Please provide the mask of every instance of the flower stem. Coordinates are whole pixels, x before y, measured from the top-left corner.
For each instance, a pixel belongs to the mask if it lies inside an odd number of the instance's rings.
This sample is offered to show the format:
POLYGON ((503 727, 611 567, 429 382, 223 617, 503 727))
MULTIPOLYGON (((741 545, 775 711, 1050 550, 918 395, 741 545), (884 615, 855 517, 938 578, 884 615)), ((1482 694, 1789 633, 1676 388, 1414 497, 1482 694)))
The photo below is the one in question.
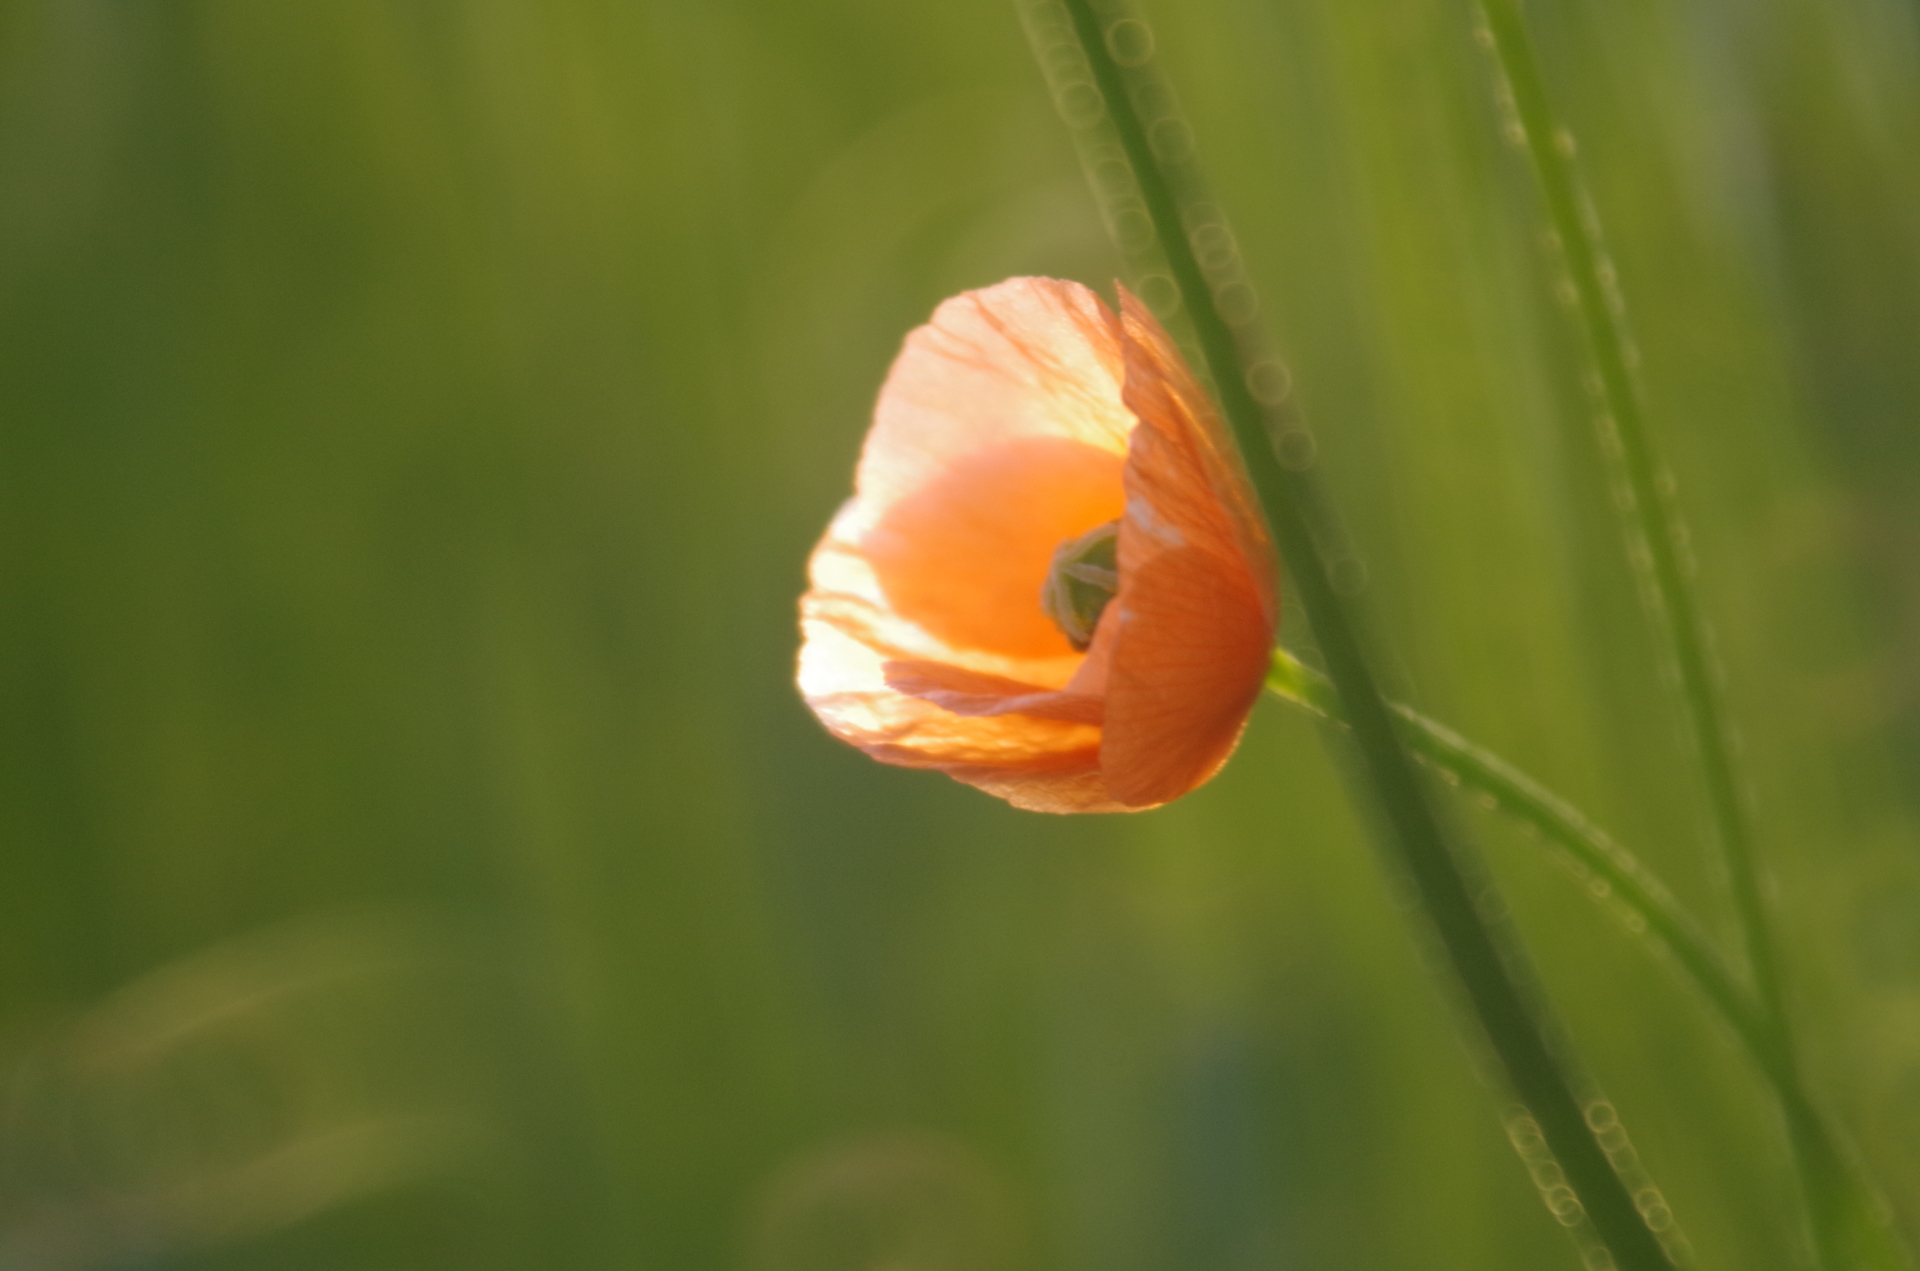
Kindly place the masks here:
MULTIPOLYGON (((1713 1006, 1757 1062, 1771 1072, 1771 1035, 1758 1003, 1721 956, 1695 918, 1677 902, 1668 887, 1628 851, 1558 795, 1492 753, 1407 706, 1394 704, 1392 709, 1402 722, 1402 734, 1411 749, 1454 783, 1491 801, 1494 807, 1531 828, 1545 842, 1564 852, 1594 896, 1608 901, 1630 929, 1665 949, 1713 1006)), ((1339 701, 1326 677, 1299 662, 1283 649, 1276 649, 1268 687, 1279 697, 1339 723, 1344 722, 1339 701)))
POLYGON ((1596 209, 1579 175, 1572 136, 1555 118, 1518 0, 1478 0, 1504 97, 1511 104, 1571 285, 1601 406, 1598 429, 1622 496, 1618 499, 1631 560, 1642 577, 1675 680, 1740 934, 1761 1033, 1755 1056, 1771 1071, 1806 1198, 1816 1257, 1827 1271, 1857 1266, 1910 1267, 1863 1180, 1804 1096, 1746 794, 1735 761, 1736 746, 1711 650, 1709 632, 1693 585, 1686 531, 1673 495, 1673 487, 1647 425, 1634 369, 1638 360, 1596 209))
MULTIPOLYGON (((1778 1051, 1776 1034, 1751 990, 1734 974, 1697 921, 1638 859, 1563 799, 1505 761, 1407 706, 1394 704, 1405 739, 1414 752, 1462 788, 1477 793, 1566 854, 1594 896, 1610 901, 1629 929, 1666 951, 1716 1010, 1775 1094, 1801 1157, 1818 1165, 1812 1176, 1829 1190, 1810 1199, 1825 1217, 1828 1252, 1840 1267, 1905 1268, 1910 1264, 1872 1188, 1807 1091, 1797 1067, 1778 1051)), ((1278 648, 1266 686, 1280 698, 1343 725, 1340 700, 1326 677, 1278 648)))
MULTIPOLYGON (((1139 25, 1110 9, 1102 18, 1090 0, 1062 0, 1085 66, 1119 142, 1264 510, 1269 530, 1291 573, 1324 657, 1358 753, 1360 776, 1382 815, 1389 858, 1409 878, 1471 1009, 1516 1094, 1525 1105, 1599 1240, 1621 1271, 1654 1271, 1674 1265, 1642 1216, 1587 1117, 1562 1058, 1566 1048, 1524 979, 1524 961, 1510 932, 1489 921, 1489 884, 1473 852, 1445 832, 1427 788, 1373 675, 1362 630, 1335 585, 1322 533, 1317 485, 1304 466, 1282 467, 1270 431, 1298 425, 1281 406, 1257 400, 1247 370, 1260 364, 1247 322, 1230 324, 1182 226, 1183 201, 1155 152, 1111 43, 1139 25)), ((1136 43, 1129 46, 1131 67, 1146 62, 1136 43)), ((1250 319, 1251 309, 1242 302, 1233 311, 1250 319)))
POLYGON ((1619 501, 1630 541, 1628 552, 1650 582, 1649 592, 1677 677, 1745 947, 1747 967, 1754 988, 1776 1026, 1783 1027, 1778 967, 1754 852, 1750 815, 1733 762, 1733 743, 1691 574, 1683 524, 1671 494, 1672 485, 1651 438, 1632 368, 1638 363, 1613 269, 1602 240, 1597 213, 1575 167, 1571 134, 1556 124, 1524 21, 1512 0, 1480 0, 1491 45, 1521 130, 1574 293, 1603 410, 1600 422, 1604 448, 1614 457, 1625 493, 1619 501))

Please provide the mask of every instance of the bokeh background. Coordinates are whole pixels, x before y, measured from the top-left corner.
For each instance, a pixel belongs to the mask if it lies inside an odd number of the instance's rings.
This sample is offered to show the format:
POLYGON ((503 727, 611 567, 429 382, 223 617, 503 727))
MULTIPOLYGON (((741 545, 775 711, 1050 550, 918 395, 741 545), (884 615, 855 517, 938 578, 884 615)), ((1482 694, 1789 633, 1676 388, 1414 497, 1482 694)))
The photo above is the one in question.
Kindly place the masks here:
MULTIPOLYGON (((1264 704, 1225 774, 1178 805, 1131 818, 1022 815, 937 775, 880 768, 820 733, 789 683, 805 553, 848 487, 870 400, 900 337, 949 293, 1027 272, 1105 283, 1121 269, 1010 5, 762 0, 4 0, 0 22, 0 1265, 12 1271, 466 1267, 774 1271, 1244 1271, 1572 1267, 1576 1258, 1527 1180, 1311 721, 1264 704)), ((1578 136, 1644 349, 1648 400, 1678 476, 1748 758, 1818 1082, 1912 1231, 1920 1226, 1920 164, 1920 11, 1901 0, 1535 0, 1552 89, 1578 136)), ((1723 911, 1669 703, 1622 550, 1528 173, 1503 131, 1466 0, 1183 0, 1146 9, 1318 440, 1402 694, 1571 794, 1716 919, 1723 911)), ((1778 1134, 1748 1068, 1684 988, 1525 838, 1466 805, 1576 1037, 1706 1268, 1796 1266, 1794 1212, 1778 1134)))

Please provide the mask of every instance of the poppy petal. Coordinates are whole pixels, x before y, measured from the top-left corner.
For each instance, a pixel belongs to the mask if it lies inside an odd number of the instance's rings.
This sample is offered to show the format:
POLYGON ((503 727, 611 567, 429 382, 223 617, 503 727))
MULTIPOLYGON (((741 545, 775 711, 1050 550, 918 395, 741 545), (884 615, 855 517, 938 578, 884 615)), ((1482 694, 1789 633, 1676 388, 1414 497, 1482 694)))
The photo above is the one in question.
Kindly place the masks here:
POLYGON ((811 588, 802 601, 801 690, 828 730, 887 762, 940 769, 1024 807, 1055 811, 1117 810, 1099 779, 1098 696, 1062 692, 1087 663, 1045 617, 1037 600, 1057 543, 1121 514, 1126 438, 1134 422, 1119 397, 1123 361, 1107 307, 1079 284, 1046 279, 1016 279, 943 302, 930 323, 909 336, 883 387, 856 476, 856 495, 841 511, 809 561, 811 588))
POLYGON ((1120 476, 1132 419, 1120 398, 1123 358, 1105 303, 1082 285, 1024 277, 946 300, 928 324, 909 335, 882 388, 856 475, 857 502, 872 518, 852 530, 891 608, 978 669, 1028 678, 1028 668, 990 663, 1065 659, 1074 650, 1032 601, 1044 584, 1056 544, 1119 515, 1123 498, 1120 476))
POLYGON ((1133 436, 1125 473, 1127 510, 1121 521, 1119 552, 1121 588, 1110 608, 1120 610, 1108 682, 1102 768, 1114 797, 1131 808, 1162 804, 1204 783, 1230 754, 1263 681, 1272 646, 1275 610, 1273 557, 1224 427, 1170 339, 1144 306, 1122 288, 1122 332, 1126 360, 1125 401, 1140 422, 1133 436))
POLYGON ((1055 721, 1101 724, 1105 705, 1100 697, 1077 692, 1052 690, 933 662, 888 662, 884 669, 888 686, 897 691, 933 703, 954 714, 975 717, 1014 714, 1055 721))

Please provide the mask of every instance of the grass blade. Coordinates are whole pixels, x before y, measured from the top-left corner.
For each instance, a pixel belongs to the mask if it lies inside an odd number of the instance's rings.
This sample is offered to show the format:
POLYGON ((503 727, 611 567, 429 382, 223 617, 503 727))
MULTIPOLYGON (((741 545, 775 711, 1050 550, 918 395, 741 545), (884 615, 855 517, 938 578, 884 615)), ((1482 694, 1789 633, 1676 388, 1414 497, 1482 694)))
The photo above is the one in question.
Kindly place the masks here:
POLYGON ((1727 878, 1763 1037, 1754 1038, 1781 1104, 1807 1204, 1815 1255, 1826 1269, 1911 1266, 1863 1179, 1804 1093, 1759 863, 1750 806, 1735 760, 1735 744, 1702 609, 1693 585, 1693 564, 1673 485, 1649 429, 1635 372, 1638 358, 1598 214, 1577 168, 1574 138, 1557 119, 1517 0, 1478 0, 1504 101, 1511 105, 1575 298, 1588 360, 1600 401, 1599 431, 1622 497, 1617 499, 1631 562, 1640 573, 1676 685, 1707 805, 1714 842, 1727 878))

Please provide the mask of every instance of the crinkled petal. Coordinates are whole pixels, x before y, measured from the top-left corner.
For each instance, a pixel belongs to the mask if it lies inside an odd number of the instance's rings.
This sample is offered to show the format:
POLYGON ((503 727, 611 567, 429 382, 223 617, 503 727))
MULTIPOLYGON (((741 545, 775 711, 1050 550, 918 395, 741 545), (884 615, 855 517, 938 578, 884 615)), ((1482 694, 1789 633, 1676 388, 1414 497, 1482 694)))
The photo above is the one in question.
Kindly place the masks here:
POLYGON ((1072 674, 1079 657, 1035 603, 1058 542, 1119 516, 1124 502, 1121 475, 1132 418, 1121 399, 1123 360, 1110 311, 1092 291, 1074 282, 1018 277, 944 302, 927 325, 910 333, 881 390, 856 474, 856 495, 842 510, 810 566, 815 590, 855 595, 891 616, 886 640, 930 658, 1025 681, 1059 686, 1072 674))
POLYGON ((1098 296, 1079 284, 1046 279, 1014 279, 943 302, 929 323, 909 335, 883 386, 857 471, 852 515, 840 531, 861 553, 890 609, 974 669, 1031 679, 1034 669, 1021 663, 1069 658, 1072 648, 1033 601, 1045 581, 1053 549, 1061 540, 1119 516, 1122 504, 1121 472, 1132 420, 1120 397, 1123 361, 1110 313, 1098 296))
POLYGON ((802 601, 801 692, 831 732, 887 762, 940 769, 1024 807, 1055 811, 1117 810, 1099 777, 1100 698, 1068 686, 1087 664, 1039 609, 1039 593, 1058 542, 1121 515, 1125 443, 1134 421, 1119 397, 1123 364, 1112 316, 1097 296, 1078 284, 1045 279, 1015 279, 942 303, 929 324, 910 335, 883 388, 857 473, 855 497, 842 509, 810 560, 811 588, 802 601))
POLYGON ((1126 362, 1125 401, 1140 422, 1132 438, 1125 476, 1127 507, 1119 535, 1120 592, 1109 608, 1119 611, 1108 688, 1101 767, 1114 798, 1131 807, 1155 806, 1180 796, 1208 779, 1230 754, 1263 682, 1272 647, 1276 611, 1274 559, 1229 436, 1169 337, 1136 298, 1122 288, 1122 332, 1126 362))
POLYGON ((1103 721, 1104 703, 1101 697, 1073 691, 1050 690, 939 663, 923 662, 888 662, 884 668, 888 687, 912 697, 933 703, 954 715, 979 717, 1016 714, 1038 719, 1099 725, 1103 721))
POLYGON ((1078 283, 1042 278, 1016 278, 943 301, 928 324, 909 334, 882 388, 856 475, 857 497, 882 509, 935 483, 957 463, 1007 443, 1039 438, 1074 441, 1124 457, 1133 422, 1120 397, 1125 368, 1110 310, 1094 292, 1078 283))

